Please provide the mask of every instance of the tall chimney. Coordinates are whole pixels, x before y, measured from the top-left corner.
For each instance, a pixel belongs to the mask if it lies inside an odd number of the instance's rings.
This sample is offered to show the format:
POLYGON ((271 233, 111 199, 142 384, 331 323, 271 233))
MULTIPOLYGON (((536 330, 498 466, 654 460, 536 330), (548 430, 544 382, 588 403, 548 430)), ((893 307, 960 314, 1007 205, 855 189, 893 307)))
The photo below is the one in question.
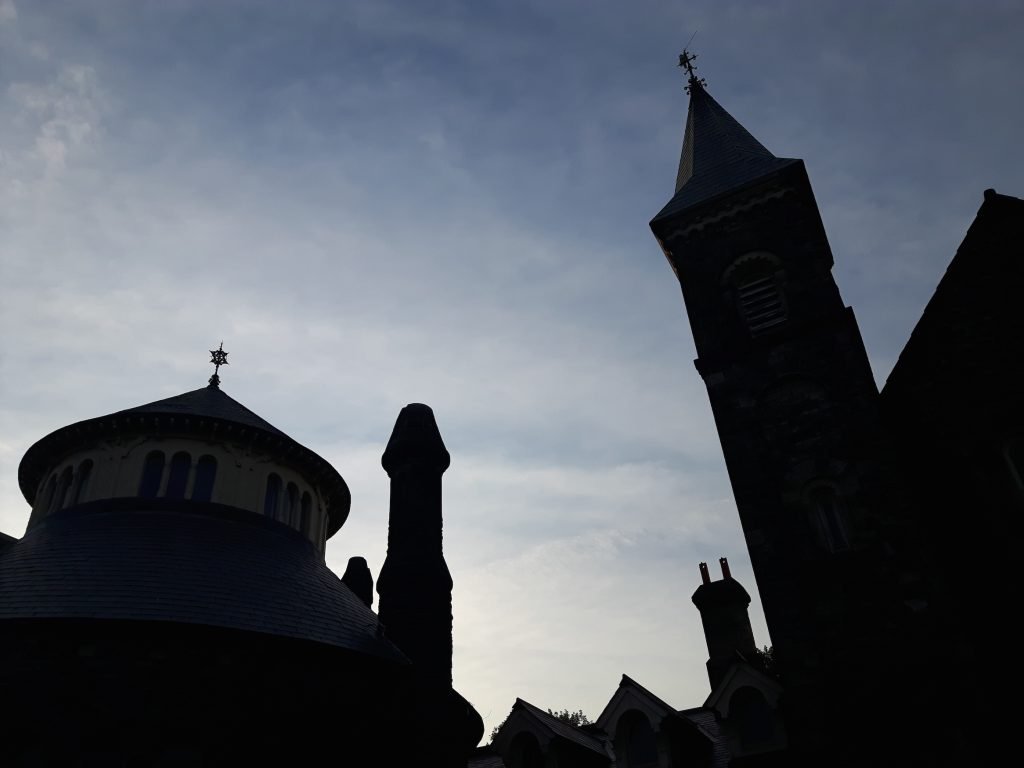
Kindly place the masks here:
POLYGON ((373 596, 373 579, 364 557, 355 556, 350 558, 345 572, 340 580, 367 606, 372 608, 373 596))
POLYGON ((751 601, 749 594, 731 575, 726 558, 720 558, 723 575, 722 580, 712 582, 707 575, 707 567, 705 563, 701 569, 702 583, 692 596, 692 601, 700 612, 709 654, 707 666, 711 689, 715 689, 733 663, 738 660, 738 654, 750 659, 756 648, 748 613, 748 607, 751 601))
POLYGON ((410 716, 414 723, 417 752, 427 765, 454 765, 450 717, 452 695, 452 580, 442 551, 442 476, 451 462, 430 408, 422 404, 410 404, 401 410, 381 462, 390 478, 391 488, 387 555, 378 577, 379 615, 388 636, 413 663, 414 699, 410 716))
POLYGON ((424 404, 410 404, 401 410, 381 462, 391 480, 388 551, 378 579, 379 614, 389 636, 410 659, 419 673, 451 685, 452 645, 452 580, 443 556, 441 478, 450 463, 450 456, 444 445, 431 409, 424 404))

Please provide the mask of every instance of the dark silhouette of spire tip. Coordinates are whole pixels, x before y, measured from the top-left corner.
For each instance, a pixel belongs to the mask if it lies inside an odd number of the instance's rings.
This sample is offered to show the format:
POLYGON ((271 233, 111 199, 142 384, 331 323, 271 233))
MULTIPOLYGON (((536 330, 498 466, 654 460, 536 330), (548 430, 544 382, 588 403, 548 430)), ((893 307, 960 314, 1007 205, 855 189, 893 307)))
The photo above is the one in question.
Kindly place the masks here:
POLYGON ((215 365, 215 371, 208 381, 209 386, 214 387, 219 387, 220 382, 219 371, 219 367, 223 365, 228 365, 227 357, 229 353, 223 350, 223 341, 221 341, 218 350, 210 350, 211 358, 210 363, 215 365))
POLYGON ((683 53, 679 55, 679 61, 678 66, 684 69, 687 74, 687 85, 683 88, 688 94, 692 93, 694 88, 702 88, 706 86, 706 79, 697 75, 695 69, 694 63, 697 57, 697 54, 691 54, 688 50, 684 49, 683 53))

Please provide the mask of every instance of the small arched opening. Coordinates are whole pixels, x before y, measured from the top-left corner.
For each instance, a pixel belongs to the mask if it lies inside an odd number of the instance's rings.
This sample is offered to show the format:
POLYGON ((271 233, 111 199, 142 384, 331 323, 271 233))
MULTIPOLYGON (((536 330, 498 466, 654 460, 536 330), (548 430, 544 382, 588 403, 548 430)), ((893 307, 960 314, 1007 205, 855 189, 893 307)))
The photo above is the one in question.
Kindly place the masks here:
POLYGON ((191 468, 191 456, 186 451, 176 452, 172 458, 165 496, 171 499, 184 499, 191 468))
POLYGON ((271 473, 267 479, 264 504, 264 514, 273 519, 277 519, 282 486, 281 478, 275 473, 271 473))
POLYGON ((41 498, 36 508, 42 514, 47 514, 52 506, 54 496, 56 492, 57 478, 56 474, 51 474, 46 484, 45 488, 41 493, 41 498))
POLYGON ((754 749, 771 745, 775 731, 775 713, 760 691, 750 686, 744 686, 737 689, 729 699, 729 719, 735 727, 741 746, 745 749, 754 749))
POLYGON ((532 733, 520 732, 513 740, 509 750, 510 765, 514 768, 544 768, 544 757, 537 739, 532 733))
POLYGON ((299 499, 298 488, 292 481, 287 484, 284 500, 284 507, 282 519, 286 524, 294 528, 298 527, 299 509, 299 499))
POLYGON ((301 532, 307 536, 312 536, 312 500, 309 491, 302 493, 301 502, 301 509, 300 528, 301 532))
POLYGON ((625 758, 621 761, 625 768, 655 768, 658 764, 658 753, 657 736, 647 716, 638 710, 630 710, 621 717, 616 728, 616 754, 625 758))
POLYGON ((94 464, 91 459, 86 459, 80 463, 76 471, 70 499, 69 506, 77 505, 85 499, 88 493, 88 486, 94 464))
POLYGON ((147 455, 144 465, 138 493, 139 498, 156 498, 159 492, 165 464, 165 456, 162 451, 154 450, 147 455))
POLYGON ((216 459, 210 455, 204 455, 199 458, 196 467, 195 480, 191 498, 195 501, 206 502, 211 500, 216 475, 217 465, 216 459))
POLYGON ((68 466, 61 472, 56 486, 56 490, 51 500, 49 511, 50 513, 58 511, 64 507, 68 499, 68 495, 72 484, 73 472, 72 467, 68 466))

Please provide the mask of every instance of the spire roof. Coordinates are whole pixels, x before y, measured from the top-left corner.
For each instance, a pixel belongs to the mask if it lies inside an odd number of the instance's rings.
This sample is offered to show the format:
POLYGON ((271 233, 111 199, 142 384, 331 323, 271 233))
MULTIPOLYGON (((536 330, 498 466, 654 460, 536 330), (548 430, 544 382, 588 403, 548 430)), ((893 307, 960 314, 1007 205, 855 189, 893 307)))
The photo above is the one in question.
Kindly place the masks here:
POLYGON ((673 198, 655 217, 656 221, 711 200, 800 161, 792 159, 776 157, 757 140, 708 94, 700 82, 691 79, 690 98, 683 145, 673 198))
POLYGON ((111 416, 126 416, 138 414, 156 414, 173 416, 177 415, 203 417, 231 422, 267 432, 275 436, 291 439, 287 435, 229 396, 215 385, 205 387, 168 398, 121 411, 111 416))

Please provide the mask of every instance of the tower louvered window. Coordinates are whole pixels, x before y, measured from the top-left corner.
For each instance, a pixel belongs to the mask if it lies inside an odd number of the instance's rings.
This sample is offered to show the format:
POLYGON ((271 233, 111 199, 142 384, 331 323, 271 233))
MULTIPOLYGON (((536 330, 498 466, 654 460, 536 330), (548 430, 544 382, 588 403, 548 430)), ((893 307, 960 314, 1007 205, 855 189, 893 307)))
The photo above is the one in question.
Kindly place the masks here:
POLYGON ((786 321, 786 308, 776 275, 771 273, 749 281, 737 286, 737 294, 741 312, 751 333, 757 335, 786 321))

